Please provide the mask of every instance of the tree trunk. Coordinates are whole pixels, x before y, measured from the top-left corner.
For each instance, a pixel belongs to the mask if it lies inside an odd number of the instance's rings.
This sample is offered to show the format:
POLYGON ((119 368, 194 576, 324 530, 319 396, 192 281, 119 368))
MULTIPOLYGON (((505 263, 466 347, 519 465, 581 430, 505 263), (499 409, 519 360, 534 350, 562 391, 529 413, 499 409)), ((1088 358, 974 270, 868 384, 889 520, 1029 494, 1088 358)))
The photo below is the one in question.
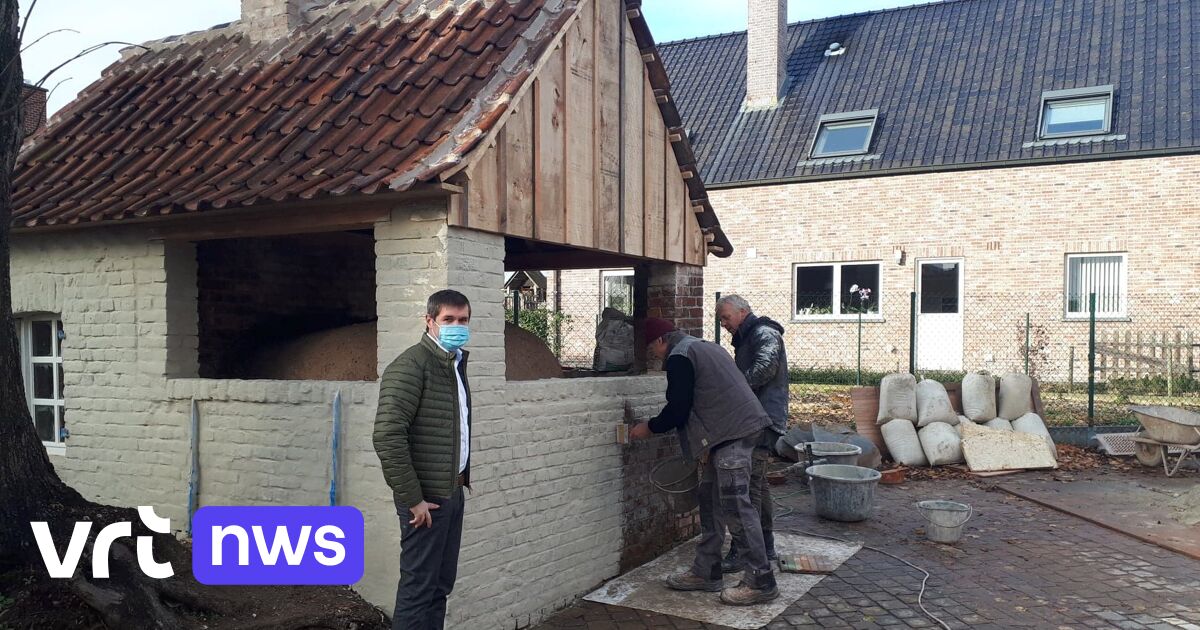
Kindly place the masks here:
POLYGON ((34 429, 25 394, 12 308, 9 236, 12 212, 11 207, 13 170, 22 139, 21 117, 22 68, 20 58, 19 17, 17 0, 0 0, 0 92, 0 460, 0 564, 34 554, 29 520, 37 520, 47 507, 81 498, 58 478, 34 429))

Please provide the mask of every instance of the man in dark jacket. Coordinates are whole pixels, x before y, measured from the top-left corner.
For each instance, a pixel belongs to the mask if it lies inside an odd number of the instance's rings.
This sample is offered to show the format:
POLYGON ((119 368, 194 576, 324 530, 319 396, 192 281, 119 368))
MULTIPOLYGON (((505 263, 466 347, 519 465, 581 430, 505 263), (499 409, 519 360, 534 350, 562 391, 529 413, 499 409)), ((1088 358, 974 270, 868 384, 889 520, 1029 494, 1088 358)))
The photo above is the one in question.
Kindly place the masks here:
POLYGON ((664 360, 667 374, 667 404, 656 418, 637 424, 629 434, 636 440, 677 429, 685 454, 699 461, 703 470, 698 491, 702 534, 692 570, 667 578, 668 588, 689 591, 721 591, 721 601, 731 605, 752 605, 778 598, 774 573, 768 560, 759 525, 760 517, 750 501, 750 474, 754 448, 762 442, 764 429, 770 426, 771 420, 727 353, 718 346, 675 330, 672 322, 650 317, 644 324, 649 356, 664 360), (739 554, 747 566, 740 585, 723 590, 721 553, 724 537, 723 523, 736 522, 743 532, 739 554))
MULTIPOLYGON (((769 558, 775 558, 773 531, 773 504, 766 475, 769 458, 775 443, 787 430, 789 391, 789 377, 782 325, 770 319, 756 316, 748 302, 738 295, 727 295, 717 301, 717 315, 722 327, 732 334, 736 365, 772 420, 771 426, 764 434, 764 442, 755 448, 751 484, 751 498, 761 517, 761 529, 769 558)), ((745 564, 737 553, 740 545, 734 544, 723 561, 723 569, 727 572, 741 571, 745 564)), ((735 541, 742 536, 735 522, 729 526, 735 541)))
POLYGON ((394 500, 401 523, 401 573, 393 617, 393 629, 430 630, 444 628, 447 598, 453 589, 456 578, 464 510, 463 487, 470 487, 469 449, 471 410, 470 390, 466 372, 468 353, 461 349, 469 339, 470 304, 465 295, 447 289, 430 295, 427 304, 426 331, 419 342, 405 351, 386 368, 382 377, 373 440, 387 484, 393 489, 394 500))

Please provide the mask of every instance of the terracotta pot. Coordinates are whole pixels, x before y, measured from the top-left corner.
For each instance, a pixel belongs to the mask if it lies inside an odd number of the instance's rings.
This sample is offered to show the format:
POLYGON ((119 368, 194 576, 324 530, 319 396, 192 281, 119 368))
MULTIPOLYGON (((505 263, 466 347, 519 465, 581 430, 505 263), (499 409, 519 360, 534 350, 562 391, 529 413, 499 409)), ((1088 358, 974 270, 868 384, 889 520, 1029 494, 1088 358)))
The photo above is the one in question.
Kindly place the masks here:
POLYGON ((888 470, 881 471, 881 477, 879 482, 883 484, 892 485, 903 483, 905 479, 905 468, 896 468, 888 470))
POLYGON ((767 480, 770 485, 782 485, 787 482, 786 471, 772 471, 767 473, 767 480))

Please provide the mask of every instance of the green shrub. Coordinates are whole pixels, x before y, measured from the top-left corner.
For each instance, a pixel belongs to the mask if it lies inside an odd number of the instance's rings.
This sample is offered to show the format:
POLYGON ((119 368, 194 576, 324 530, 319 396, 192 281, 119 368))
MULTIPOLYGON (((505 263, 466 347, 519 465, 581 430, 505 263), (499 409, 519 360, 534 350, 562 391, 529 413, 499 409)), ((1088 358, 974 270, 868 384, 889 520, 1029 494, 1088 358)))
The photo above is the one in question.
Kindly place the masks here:
MULTIPOLYGON (((534 334, 545 342, 549 346, 556 356, 560 356, 562 348, 562 338, 569 328, 572 319, 569 315, 543 308, 521 309, 516 324, 522 329, 534 334)), ((505 319, 509 322, 514 322, 514 311, 506 308, 505 319)))

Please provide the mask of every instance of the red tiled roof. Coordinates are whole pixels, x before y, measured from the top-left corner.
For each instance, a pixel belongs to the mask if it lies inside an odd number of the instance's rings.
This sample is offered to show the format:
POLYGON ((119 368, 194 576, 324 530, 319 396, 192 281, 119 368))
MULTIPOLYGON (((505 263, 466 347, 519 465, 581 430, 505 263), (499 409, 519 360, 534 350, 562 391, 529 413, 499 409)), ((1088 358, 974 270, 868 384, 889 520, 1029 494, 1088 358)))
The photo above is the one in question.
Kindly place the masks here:
POLYGON ((577 6, 576 0, 358 0, 342 0, 312 13, 315 19, 300 33, 279 41, 256 41, 234 25, 155 43, 150 49, 114 64, 25 149, 19 160, 14 193, 14 226, 69 224, 405 189, 432 179, 459 162, 491 128, 577 6))

